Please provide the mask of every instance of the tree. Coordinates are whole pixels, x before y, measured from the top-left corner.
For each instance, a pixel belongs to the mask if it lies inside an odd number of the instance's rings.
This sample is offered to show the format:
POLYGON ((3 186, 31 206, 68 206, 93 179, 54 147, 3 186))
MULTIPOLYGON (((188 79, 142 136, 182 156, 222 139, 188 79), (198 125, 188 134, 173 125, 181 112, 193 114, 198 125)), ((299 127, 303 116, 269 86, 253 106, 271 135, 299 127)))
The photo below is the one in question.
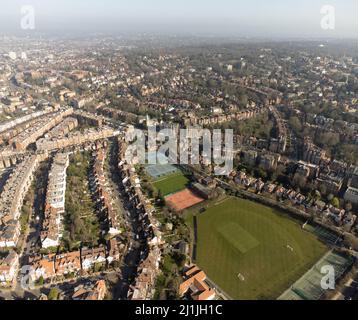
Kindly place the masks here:
POLYGON ((264 179, 265 181, 267 178, 267 172, 261 168, 256 168, 258 169, 254 169, 254 171, 255 177, 264 179))
POLYGON ((302 130, 302 124, 298 117, 294 116, 289 119, 289 123, 290 127, 294 130, 296 134, 300 133, 302 130))
POLYGON ((321 194, 322 195, 326 195, 327 193, 327 187, 325 186, 326 185, 320 184, 318 190, 319 188, 319 190, 321 194))
POLYGON ((51 300, 57 300, 59 295, 59 292, 57 288, 51 288, 51 289, 48 295, 48 299, 51 300))
POLYGON ((239 102, 240 106, 246 107, 246 106, 248 103, 248 98, 246 94, 240 94, 239 98, 239 102))
POLYGON ((296 187, 300 187, 298 188, 303 189, 306 185, 306 178, 298 174, 295 174, 293 180, 293 186, 296 187))
POLYGON ((95 263, 94 268, 94 272, 97 273, 103 270, 103 264, 99 263, 95 263))
POLYGON ((318 133, 315 140, 319 146, 323 147, 324 148, 329 148, 338 145, 340 141, 340 137, 338 133, 326 132, 322 132, 318 133))
POLYGON ((165 200, 161 190, 159 190, 158 193, 156 200, 156 201, 159 206, 163 206, 165 204, 165 200))
POLYGON ((42 275, 38 280, 37 283, 39 286, 43 286, 44 284, 44 279, 42 275))
POLYGON ((314 194, 313 196, 315 200, 320 200, 322 196, 320 191, 316 190, 315 189, 314 194))
POLYGON ((338 198, 336 197, 334 197, 331 201, 331 203, 334 207, 339 208, 340 206, 340 202, 338 198))
POLYGON ((173 259, 179 268, 180 269, 182 269, 184 266, 186 261, 186 257, 185 255, 180 253, 174 252, 173 255, 173 259))
POLYGON ((348 201, 345 205, 345 209, 348 213, 349 212, 352 210, 352 204, 349 202, 348 201))

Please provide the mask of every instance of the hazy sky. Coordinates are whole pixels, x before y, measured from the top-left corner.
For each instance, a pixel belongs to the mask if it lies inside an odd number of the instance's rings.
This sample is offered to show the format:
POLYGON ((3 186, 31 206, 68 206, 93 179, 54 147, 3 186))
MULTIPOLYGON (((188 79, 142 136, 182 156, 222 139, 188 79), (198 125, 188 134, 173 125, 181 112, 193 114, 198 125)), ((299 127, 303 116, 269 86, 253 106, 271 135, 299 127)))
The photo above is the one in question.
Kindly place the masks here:
POLYGON ((1 0, 0 21, 0 32, 20 31, 21 5, 33 5, 35 9, 36 30, 40 32, 61 31, 102 31, 125 32, 129 31, 140 32, 148 31, 153 32, 188 33, 248 36, 308 37, 351 37, 358 38, 358 0, 1 0), (333 5, 336 10, 336 30, 326 31, 321 29, 321 7, 326 4, 333 5))

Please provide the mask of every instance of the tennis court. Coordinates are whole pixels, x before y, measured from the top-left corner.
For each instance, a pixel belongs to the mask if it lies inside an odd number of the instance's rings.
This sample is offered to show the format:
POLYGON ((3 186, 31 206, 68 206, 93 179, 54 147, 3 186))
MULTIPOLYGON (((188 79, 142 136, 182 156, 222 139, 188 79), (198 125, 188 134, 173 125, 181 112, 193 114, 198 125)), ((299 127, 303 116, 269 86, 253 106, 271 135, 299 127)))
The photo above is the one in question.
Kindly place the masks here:
POLYGON ((157 180, 169 175, 176 173, 178 170, 177 168, 169 163, 168 162, 168 158, 164 155, 160 153, 149 153, 148 156, 149 163, 157 163, 155 164, 149 164, 145 166, 145 169, 148 174, 154 179, 152 180, 157 180))
POLYGON ((175 211, 179 212, 191 207, 204 201, 204 199, 198 196, 190 190, 186 189, 184 190, 176 193, 165 198, 166 204, 175 210, 175 211))
POLYGON ((155 180, 157 180, 166 176, 176 173, 179 170, 173 166, 173 165, 168 164, 164 164, 166 165, 149 165, 145 167, 146 172, 155 180))
POLYGON ((321 285, 322 278, 327 274, 321 273, 322 267, 331 266, 334 268, 335 276, 336 280, 340 278, 346 270, 350 267, 353 262, 351 258, 339 253, 332 251, 330 251, 311 269, 302 277, 288 290, 284 293, 277 299, 282 300, 318 300, 324 295, 325 291, 321 285))

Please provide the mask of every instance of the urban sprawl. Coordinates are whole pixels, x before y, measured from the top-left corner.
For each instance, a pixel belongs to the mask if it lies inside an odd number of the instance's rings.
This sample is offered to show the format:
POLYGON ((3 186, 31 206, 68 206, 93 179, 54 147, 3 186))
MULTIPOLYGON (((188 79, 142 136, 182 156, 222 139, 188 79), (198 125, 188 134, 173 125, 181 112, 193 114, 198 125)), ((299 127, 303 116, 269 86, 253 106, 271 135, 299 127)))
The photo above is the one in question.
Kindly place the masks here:
MULTIPOLYGON (((85 300, 123 299, 138 300, 172 299, 197 300, 266 299, 307 300, 357 298, 358 198, 358 46, 349 46, 342 42, 244 43, 213 45, 189 42, 184 46, 158 41, 156 48, 143 41, 118 38, 96 38, 81 40, 41 40, 6 37, 1 40, 0 57, 0 295, 3 299, 85 300), (134 153, 131 161, 125 156, 130 144, 126 138, 139 129, 145 133, 154 126, 158 132, 156 144, 148 144, 148 157, 166 157, 157 152, 167 140, 159 134, 163 128, 179 134, 182 129, 234 131, 233 168, 227 175, 217 176, 214 171, 216 164, 207 163, 203 154, 194 162, 173 164, 148 161, 142 164, 134 153), (328 264, 335 267, 335 289, 325 290, 321 288, 320 267, 328 264)), ((195 152, 190 142, 197 138, 189 136, 178 144, 178 151, 195 152)), ((203 141, 199 137, 200 151, 203 141)))

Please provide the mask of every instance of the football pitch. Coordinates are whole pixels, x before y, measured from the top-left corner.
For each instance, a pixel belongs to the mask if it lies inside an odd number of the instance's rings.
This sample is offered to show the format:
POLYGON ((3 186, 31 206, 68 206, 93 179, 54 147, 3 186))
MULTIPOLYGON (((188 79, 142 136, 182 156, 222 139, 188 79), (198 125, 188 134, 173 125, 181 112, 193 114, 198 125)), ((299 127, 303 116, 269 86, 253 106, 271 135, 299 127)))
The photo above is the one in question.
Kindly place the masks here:
POLYGON ((274 209, 250 201, 234 198, 229 199, 210 208, 205 212, 197 215, 197 263, 207 274, 209 278, 234 299, 246 300, 267 299, 275 299, 279 296, 307 271, 327 252, 328 248, 311 233, 303 230, 300 224, 282 215, 274 209))
POLYGON ((163 180, 155 181, 153 184, 156 189, 161 191, 164 197, 165 196, 180 191, 186 188, 187 183, 188 184, 189 180, 185 177, 181 171, 177 172, 162 179, 163 180))

